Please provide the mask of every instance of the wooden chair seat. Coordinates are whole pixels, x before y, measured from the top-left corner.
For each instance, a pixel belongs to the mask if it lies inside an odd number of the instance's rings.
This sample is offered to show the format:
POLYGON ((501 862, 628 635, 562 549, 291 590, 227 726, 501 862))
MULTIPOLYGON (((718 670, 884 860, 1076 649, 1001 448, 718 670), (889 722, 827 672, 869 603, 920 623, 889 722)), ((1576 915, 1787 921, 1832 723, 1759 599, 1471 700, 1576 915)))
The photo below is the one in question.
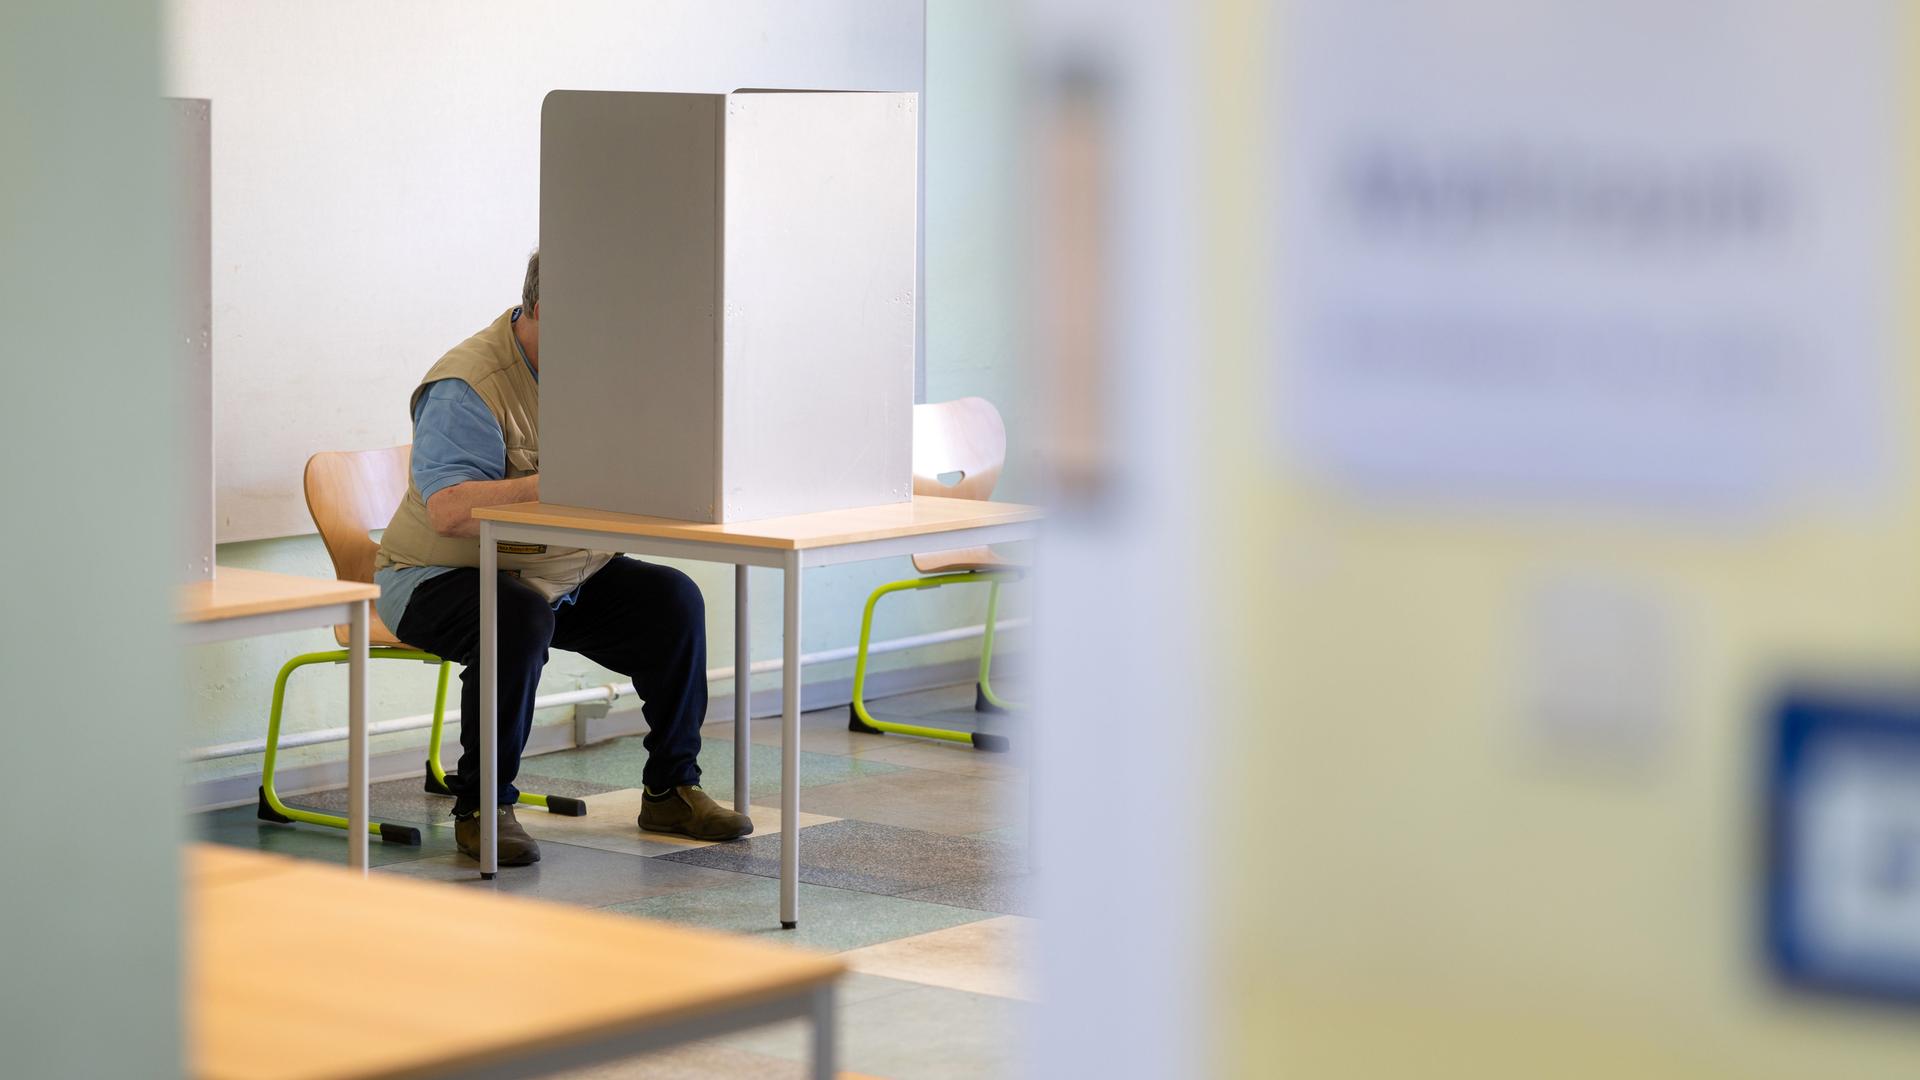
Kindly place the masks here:
POLYGON ((913 555, 912 561, 917 571, 926 575, 979 571, 1007 570, 1016 571, 1027 569, 1025 564, 1002 556, 989 547, 976 547, 913 555))
MULTIPOLYGON (((377 612, 369 610, 369 645, 375 647, 416 648, 401 641, 381 620, 377 612)), ((350 642, 349 627, 343 624, 333 627, 337 642, 344 648, 350 642)))

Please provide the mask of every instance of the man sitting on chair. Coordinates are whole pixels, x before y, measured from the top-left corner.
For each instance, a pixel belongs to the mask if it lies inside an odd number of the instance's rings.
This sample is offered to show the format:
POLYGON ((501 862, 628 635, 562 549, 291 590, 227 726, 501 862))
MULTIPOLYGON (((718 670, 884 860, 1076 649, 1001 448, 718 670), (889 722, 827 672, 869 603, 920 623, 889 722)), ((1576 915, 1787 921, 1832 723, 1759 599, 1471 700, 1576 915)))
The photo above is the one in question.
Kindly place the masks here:
POLYGON ((409 492, 386 530, 375 562, 379 617, 404 642, 462 664, 461 757, 453 777, 456 842, 463 853, 478 858, 481 808, 490 800, 498 807, 498 864, 517 867, 538 861, 539 847, 514 818, 515 780, 531 728, 538 683, 550 646, 571 650, 633 679, 648 726, 639 829, 727 841, 753 832, 748 816, 719 806, 698 786, 700 730, 707 706, 704 601, 695 583, 681 571, 603 552, 511 543, 498 544, 498 790, 485 796, 477 789, 480 769, 479 696, 479 527, 473 508, 538 500, 539 255, 528 262, 521 303, 442 357, 426 374, 410 398, 414 429, 409 492))

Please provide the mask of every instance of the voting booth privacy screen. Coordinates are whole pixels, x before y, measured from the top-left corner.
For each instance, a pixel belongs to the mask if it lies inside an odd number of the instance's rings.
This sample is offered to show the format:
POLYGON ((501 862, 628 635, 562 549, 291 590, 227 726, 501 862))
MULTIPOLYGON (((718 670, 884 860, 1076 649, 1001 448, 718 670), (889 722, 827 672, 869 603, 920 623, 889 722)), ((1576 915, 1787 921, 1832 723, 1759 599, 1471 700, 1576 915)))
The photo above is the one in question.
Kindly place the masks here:
POLYGON ((559 504, 704 522, 731 522, 905 501, 910 498, 917 250, 917 94, 743 90, 724 95, 554 91, 543 105, 541 163, 542 499, 559 504))

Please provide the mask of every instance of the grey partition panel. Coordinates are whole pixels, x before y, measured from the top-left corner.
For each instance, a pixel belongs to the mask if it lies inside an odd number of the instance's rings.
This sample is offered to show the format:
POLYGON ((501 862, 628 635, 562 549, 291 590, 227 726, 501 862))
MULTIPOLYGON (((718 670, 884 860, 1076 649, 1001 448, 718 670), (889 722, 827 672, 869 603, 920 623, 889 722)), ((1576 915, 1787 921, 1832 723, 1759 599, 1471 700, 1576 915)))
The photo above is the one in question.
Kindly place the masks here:
POLYGON ((907 500, 911 490, 911 410, 914 388, 917 233, 917 94, 758 91, 724 95, 556 92, 547 96, 542 126, 542 499, 556 503, 701 521, 732 521, 907 500))
POLYGON ((178 519, 182 532, 178 575, 182 581, 208 580, 214 575, 214 539, 213 392, 211 346, 211 202, 210 100, 171 98, 165 100, 169 135, 176 165, 173 258, 176 312, 171 345, 181 396, 184 499, 178 519))
POLYGON ((541 497, 548 502, 715 521, 718 479, 721 95, 557 91, 547 96, 542 115, 541 190, 541 497))

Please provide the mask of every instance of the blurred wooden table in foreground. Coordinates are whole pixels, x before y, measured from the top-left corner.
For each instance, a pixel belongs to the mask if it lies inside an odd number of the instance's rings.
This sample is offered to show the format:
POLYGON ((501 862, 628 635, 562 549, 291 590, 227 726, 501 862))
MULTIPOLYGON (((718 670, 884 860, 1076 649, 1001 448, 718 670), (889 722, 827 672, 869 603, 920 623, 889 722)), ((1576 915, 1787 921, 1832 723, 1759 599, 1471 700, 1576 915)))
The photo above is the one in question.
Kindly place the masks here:
POLYGON ((184 860, 188 1075, 209 1080, 302 1080, 454 1076, 499 1078, 533 1076, 793 1018, 812 1019, 815 1078, 834 1075, 834 984, 844 968, 838 959, 707 932, 461 887, 377 875, 364 878, 339 868, 203 843, 189 847, 184 860))

